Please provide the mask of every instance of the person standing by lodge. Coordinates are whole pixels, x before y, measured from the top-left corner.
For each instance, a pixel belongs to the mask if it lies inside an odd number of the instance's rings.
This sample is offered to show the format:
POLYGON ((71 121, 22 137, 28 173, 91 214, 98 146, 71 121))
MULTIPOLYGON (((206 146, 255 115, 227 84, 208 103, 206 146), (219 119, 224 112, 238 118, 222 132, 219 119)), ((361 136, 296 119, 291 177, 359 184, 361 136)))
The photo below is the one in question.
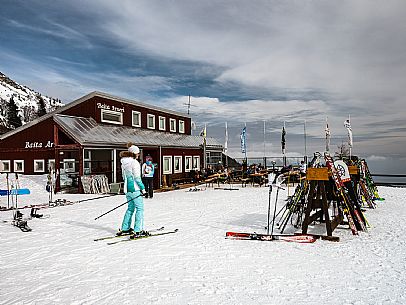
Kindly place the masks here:
POLYGON ((146 158, 146 162, 142 165, 142 179, 144 186, 145 184, 145 189, 146 193, 145 198, 153 198, 153 186, 154 170, 155 168, 153 163, 152 162, 152 157, 148 155, 146 158))
POLYGON ((120 153, 121 161, 121 166, 124 183, 124 190, 128 204, 126 212, 123 219, 121 230, 116 235, 118 236, 135 233, 136 234, 143 234, 144 216, 144 209, 143 196, 145 193, 145 187, 141 179, 141 170, 139 162, 137 160, 140 151, 139 148, 131 143, 127 143, 128 151, 123 151, 120 153), (131 225, 134 212, 135 210, 135 216, 134 229, 131 228, 131 225))

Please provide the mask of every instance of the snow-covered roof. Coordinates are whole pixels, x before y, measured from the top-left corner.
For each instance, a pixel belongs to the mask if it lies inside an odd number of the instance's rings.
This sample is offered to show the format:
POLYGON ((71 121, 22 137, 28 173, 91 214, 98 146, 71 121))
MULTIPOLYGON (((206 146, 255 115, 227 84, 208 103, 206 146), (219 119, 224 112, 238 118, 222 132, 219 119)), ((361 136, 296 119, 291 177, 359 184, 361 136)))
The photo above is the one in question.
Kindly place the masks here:
POLYGON ((0 140, 4 139, 21 131, 32 126, 49 118, 56 114, 59 114, 81 103, 94 97, 100 97, 116 101, 133 105, 171 114, 178 116, 190 118, 188 114, 178 112, 162 108, 157 106, 146 104, 136 101, 120 97, 115 96, 105 93, 97 91, 94 91, 72 102, 53 111, 30 122, 24 125, 4 134, 0 136, 0 140))
MULTIPOLYGON (((93 118, 88 118, 56 114, 54 120, 66 133, 82 145, 91 146, 106 146, 106 144, 113 146, 122 146, 128 142, 132 142, 140 146, 184 147, 189 148, 200 148, 203 143, 203 137, 176 133, 163 132, 152 130, 136 128, 125 126, 117 126, 97 123, 93 118)), ((222 144, 213 138, 206 138, 206 147, 210 149, 222 149, 222 144)))

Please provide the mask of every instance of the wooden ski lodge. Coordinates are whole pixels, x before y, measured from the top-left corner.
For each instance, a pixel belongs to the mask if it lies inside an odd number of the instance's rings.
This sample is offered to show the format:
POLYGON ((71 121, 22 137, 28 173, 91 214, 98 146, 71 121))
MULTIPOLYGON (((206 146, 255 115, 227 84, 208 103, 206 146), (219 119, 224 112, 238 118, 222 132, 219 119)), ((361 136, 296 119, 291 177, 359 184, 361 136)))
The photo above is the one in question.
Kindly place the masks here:
MULTIPOLYGON (((97 175, 105 175, 110 183, 122 182, 119 153, 126 149, 126 142, 132 142, 141 149, 140 159, 143 163, 146 156, 150 155, 156 165, 154 186, 159 187, 170 186, 174 180, 178 181, 190 177, 194 171, 200 171, 204 164, 203 153, 204 155, 203 137, 192 135, 191 116, 181 113, 100 92, 92 92, 44 116, 0 136, 0 172, 28 174, 44 174, 49 172, 52 167, 56 173, 56 192, 64 188, 77 188, 78 192, 83 192, 82 178, 97 175)), ((222 154, 223 146, 214 138, 206 138, 206 156, 222 154)))

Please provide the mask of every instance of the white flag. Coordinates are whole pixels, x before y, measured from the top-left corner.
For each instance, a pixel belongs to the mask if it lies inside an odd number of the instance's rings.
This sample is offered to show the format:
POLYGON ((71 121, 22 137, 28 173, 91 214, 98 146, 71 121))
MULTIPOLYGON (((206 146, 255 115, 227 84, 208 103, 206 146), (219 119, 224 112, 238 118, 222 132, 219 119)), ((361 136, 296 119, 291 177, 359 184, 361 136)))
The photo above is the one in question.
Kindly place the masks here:
POLYGON ((348 119, 344 122, 344 126, 347 128, 348 136, 348 143, 350 147, 353 147, 353 139, 351 126, 350 121, 350 119, 348 119))

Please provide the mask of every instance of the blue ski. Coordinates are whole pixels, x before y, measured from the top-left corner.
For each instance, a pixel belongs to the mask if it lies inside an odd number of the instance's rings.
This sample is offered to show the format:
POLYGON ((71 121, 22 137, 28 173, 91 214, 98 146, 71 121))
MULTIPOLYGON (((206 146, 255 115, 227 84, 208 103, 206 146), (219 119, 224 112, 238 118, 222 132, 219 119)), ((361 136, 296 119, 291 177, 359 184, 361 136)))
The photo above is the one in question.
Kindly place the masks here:
POLYGON ((3 190, 0 190, 0 196, 15 195, 28 195, 30 194, 30 190, 26 188, 24 188, 22 189, 3 190))

